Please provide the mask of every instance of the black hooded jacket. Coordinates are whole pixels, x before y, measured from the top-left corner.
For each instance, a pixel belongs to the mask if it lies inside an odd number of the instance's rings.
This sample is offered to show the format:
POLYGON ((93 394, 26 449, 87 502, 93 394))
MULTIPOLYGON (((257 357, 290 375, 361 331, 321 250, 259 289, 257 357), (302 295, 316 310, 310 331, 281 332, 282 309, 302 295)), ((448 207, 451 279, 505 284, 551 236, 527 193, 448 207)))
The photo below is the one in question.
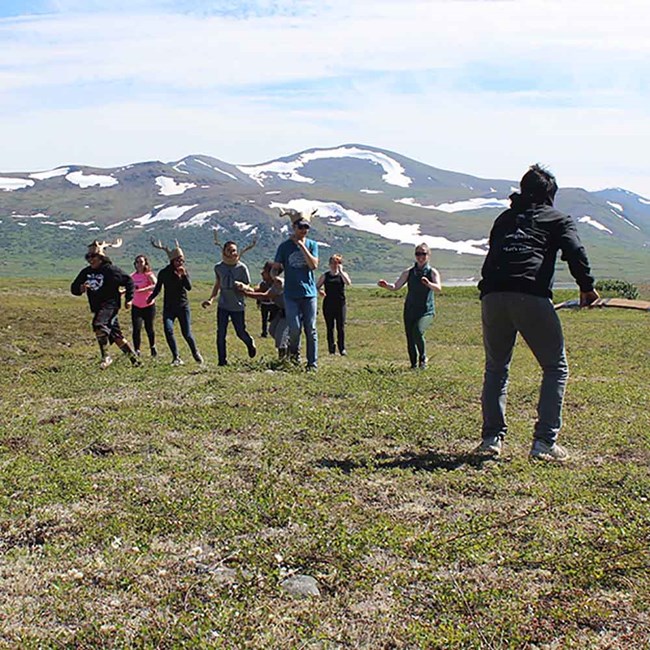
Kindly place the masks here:
POLYGON ((130 276, 106 259, 100 268, 94 269, 89 266, 82 269, 71 285, 71 293, 75 295, 82 295, 82 284, 89 283, 86 292, 91 311, 96 314, 102 306, 110 306, 118 311, 120 307, 120 287, 125 287, 125 302, 129 302, 133 299, 134 291, 134 284, 130 276))
POLYGON ((572 275, 583 293, 594 289, 594 282, 585 250, 579 238, 575 222, 571 217, 556 210, 550 205, 529 202, 519 194, 512 194, 511 199, 511 208, 502 213, 493 224, 489 241, 489 251, 482 268, 482 278, 478 285, 482 296, 492 292, 503 291, 520 292, 538 296, 552 298, 552 287, 556 260, 558 251, 562 253, 561 259, 567 262, 572 275))

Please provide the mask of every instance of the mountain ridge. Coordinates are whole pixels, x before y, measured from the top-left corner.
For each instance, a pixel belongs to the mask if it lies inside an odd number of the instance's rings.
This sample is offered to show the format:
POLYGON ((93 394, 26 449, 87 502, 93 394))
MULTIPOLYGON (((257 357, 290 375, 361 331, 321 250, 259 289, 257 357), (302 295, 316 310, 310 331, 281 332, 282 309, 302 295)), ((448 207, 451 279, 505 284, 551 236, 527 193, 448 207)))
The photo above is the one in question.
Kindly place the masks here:
MULTIPOLYGON (((286 223, 278 218, 278 207, 319 208, 312 233, 322 246, 322 259, 330 248, 342 251, 356 273, 374 274, 385 266, 381 262, 407 264, 411 258, 412 244, 426 240, 443 263, 466 276, 476 276, 487 247, 487 237, 493 219, 509 204, 508 197, 519 183, 505 179, 488 179, 438 168, 379 147, 350 143, 328 148, 313 148, 257 164, 234 164, 206 154, 191 154, 175 161, 148 161, 108 168, 72 164, 35 172, 0 173, 0 231, 8 257, 3 264, 9 272, 18 272, 21 251, 30 249, 30 238, 44 238, 63 249, 62 258, 77 258, 88 238, 122 236, 128 252, 144 249, 150 236, 186 239, 195 249, 197 263, 207 269, 216 256, 210 230, 217 227, 225 236, 242 242, 256 235, 261 242, 250 257, 256 264, 271 256, 286 232, 286 223)), ((601 266, 609 275, 634 279, 647 276, 648 248, 650 244, 650 201, 621 187, 589 192, 581 188, 560 188, 556 202, 557 208, 574 216, 595 268, 601 266), (616 258, 623 262, 617 270, 616 258)))

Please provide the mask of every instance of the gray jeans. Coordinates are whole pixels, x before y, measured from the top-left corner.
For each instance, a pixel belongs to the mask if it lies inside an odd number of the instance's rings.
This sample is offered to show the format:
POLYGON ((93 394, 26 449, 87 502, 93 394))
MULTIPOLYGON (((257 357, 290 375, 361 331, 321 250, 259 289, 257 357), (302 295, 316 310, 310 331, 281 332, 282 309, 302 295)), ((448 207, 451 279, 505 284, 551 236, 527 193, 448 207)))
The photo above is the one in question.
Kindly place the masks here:
POLYGON ((486 361, 482 397, 483 424, 482 433, 483 438, 497 436, 504 437, 507 431, 505 416, 508 375, 517 333, 521 334, 533 353, 543 371, 543 375, 537 410, 537 419, 533 437, 551 444, 555 442, 561 426, 562 407, 568 371, 561 323, 550 299, 514 292, 494 292, 482 297, 482 327, 486 361))

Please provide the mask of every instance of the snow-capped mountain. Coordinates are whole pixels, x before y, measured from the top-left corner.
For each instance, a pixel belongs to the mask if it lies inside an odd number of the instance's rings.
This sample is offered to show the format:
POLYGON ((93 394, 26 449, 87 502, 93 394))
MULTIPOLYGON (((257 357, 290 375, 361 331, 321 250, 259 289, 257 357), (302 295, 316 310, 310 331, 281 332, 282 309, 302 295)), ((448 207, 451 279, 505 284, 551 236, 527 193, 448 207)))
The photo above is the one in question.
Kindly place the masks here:
MULTIPOLYGON (((409 262, 412 245, 425 240, 434 250, 437 265, 459 277, 475 276, 487 248, 487 237, 492 221, 509 204, 508 197, 519 186, 515 180, 485 179, 439 169, 375 147, 350 144, 328 149, 312 149, 260 164, 236 165, 205 155, 190 155, 178 161, 137 163, 112 169, 100 169, 77 165, 64 165, 51 170, 0 174, 0 235, 6 255, 16 259, 36 241, 45 238, 68 257, 81 257, 85 244, 94 238, 123 237, 126 251, 142 250, 151 236, 181 240, 193 253, 192 257, 204 265, 216 257, 211 230, 218 227, 221 239, 231 238, 241 242, 256 235, 260 242, 251 259, 269 257, 286 232, 286 223, 278 217, 279 208, 318 209, 312 233, 323 249, 342 252, 357 273, 372 275, 377 270, 409 262)), ((556 207, 573 215, 597 270, 601 258, 611 275, 639 278, 648 270, 650 235, 650 200, 618 188, 593 192, 575 188, 563 188, 558 195, 556 207), (617 256, 627 260, 615 274, 617 256)))

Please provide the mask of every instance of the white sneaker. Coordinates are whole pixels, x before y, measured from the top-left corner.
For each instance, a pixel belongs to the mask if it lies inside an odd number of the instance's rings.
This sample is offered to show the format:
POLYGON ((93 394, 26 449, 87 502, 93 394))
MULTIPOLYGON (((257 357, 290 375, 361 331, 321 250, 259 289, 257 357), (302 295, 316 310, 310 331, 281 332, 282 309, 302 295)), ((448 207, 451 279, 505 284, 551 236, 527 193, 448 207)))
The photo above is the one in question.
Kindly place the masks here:
POLYGON ((566 449, 556 443, 550 444, 541 440, 534 440, 529 456, 530 460, 541 460, 549 462, 563 463, 571 457, 566 449))
POLYGON ((106 355, 102 360, 100 363, 100 369, 105 370, 103 369, 107 369, 113 362, 113 359, 108 355, 106 355))
POLYGON ((180 366, 184 365, 184 363, 180 357, 175 357, 171 363, 172 366, 180 366))
POLYGON ((497 457, 501 454, 502 448, 502 440, 500 436, 492 436, 484 439, 474 450, 475 454, 497 457))

